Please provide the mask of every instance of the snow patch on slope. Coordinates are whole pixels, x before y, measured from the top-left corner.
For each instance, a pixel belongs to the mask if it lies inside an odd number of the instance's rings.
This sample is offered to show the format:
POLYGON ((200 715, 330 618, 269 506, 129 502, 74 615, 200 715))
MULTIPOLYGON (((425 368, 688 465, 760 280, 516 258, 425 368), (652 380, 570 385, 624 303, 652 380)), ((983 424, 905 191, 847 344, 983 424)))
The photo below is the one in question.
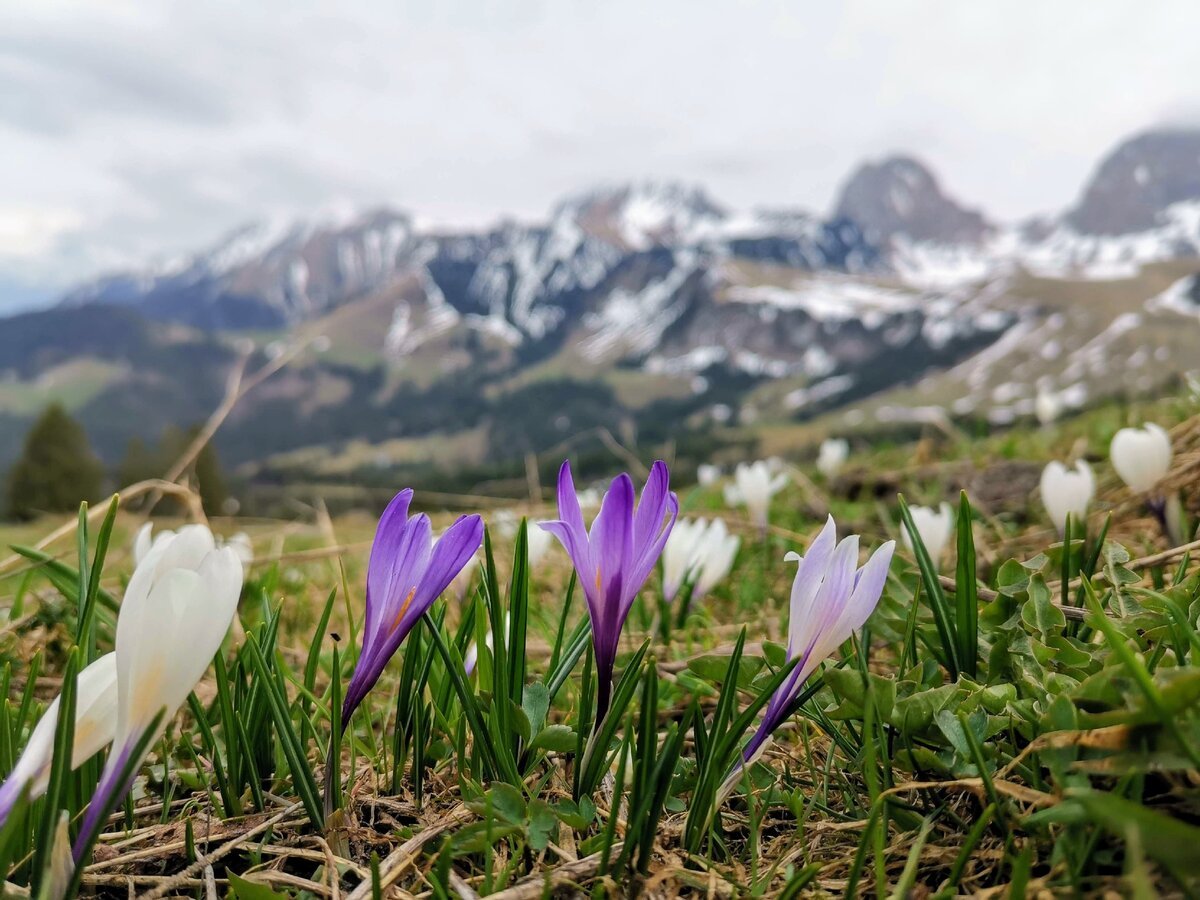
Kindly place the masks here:
POLYGON ((1158 225, 1145 231, 1118 235, 1086 235, 1062 223, 1044 236, 1033 238, 1018 228, 1001 229, 980 246, 915 243, 899 238, 893 241, 891 261, 896 272, 906 283, 923 287, 946 287, 980 280, 1019 267, 1046 279, 1105 281, 1135 277, 1143 265, 1175 258, 1200 255, 1200 199, 1173 203, 1160 214, 1158 225))
POLYGON ((1178 280, 1164 291, 1147 301, 1146 309, 1151 312, 1169 312, 1193 318, 1200 318, 1200 306, 1195 299, 1200 276, 1192 275, 1178 280))
POLYGON ((674 254, 674 266, 665 277, 652 281, 639 291, 616 289, 604 301, 599 311, 585 315, 583 323, 592 333, 581 342, 580 349, 588 360, 597 361, 617 350, 633 354, 644 354, 658 346, 665 331, 684 312, 685 306, 677 295, 686 282, 699 268, 697 255, 685 250, 674 254))

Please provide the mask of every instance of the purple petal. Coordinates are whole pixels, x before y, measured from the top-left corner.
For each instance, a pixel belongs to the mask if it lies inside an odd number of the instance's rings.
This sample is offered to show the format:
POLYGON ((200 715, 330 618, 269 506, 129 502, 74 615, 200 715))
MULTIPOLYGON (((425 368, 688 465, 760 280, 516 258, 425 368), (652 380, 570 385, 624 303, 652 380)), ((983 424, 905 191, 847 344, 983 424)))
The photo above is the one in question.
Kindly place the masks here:
POLYGON ((630 608, 637 593, 641 590, 660 557, 678 518, 679 506, 677 495, 672 492, 667 495, 665 512, 668 518, 663 526, 660 522, 661 532, 642 548, 635 548, 641 555, 626 585, 626 593, 623 603, 626 612, 630 608))
POLYGON ((620 614, 623 581, 630 574, 633 552, 634 487, 628 475, 623 473, 614 479, 602 502, 600 511, 592 525, 590 540, 594 573, 590 573, 599 589, 603 610, 602 622, 592 624, 604 646, 616 646, 623 620, 620 614))
POLYGON ((587 532, 582 526, 577 529, 568 522, 563 520, 550 520, 537 523, 540 528, 556 537, 567 553, 575 567, 581 573, 592 568, 587 532))
POLYGON ((133 732, 120 750, 111 754, 106 764, 99 781, 90 801, 75 842, 73 854, 76 867, 85 862, 80 858, 91 835, 103 827, 103 817, 106 807, 115 806, 130 790, 134 782, 133 774, 123 784, 119 781, 121 772, 128 764, 136 745, 143 735, 139 732, 133 732))
POLYGON ((403 618, 410 628, 412 623, 419 619, 477 552, 482 542, 484 527, 481 517, 475 514, 460 517, 448 528, 435 545, 421 581, 403 618))
POLYGON ((416 549, 412 543, 415 536, 408 518, 408 514, 413 493, 412 489, 405 489, 395 496, 384 511, 378 523, 368 562, 365 636, 377 633, 384 617, 394 581, 401 566, 410 564, 409 555, 416 549))
POLYGON ((586 528, 574 484, 569 460, 564 460, 560 469, 558 480, 558 500, 559 518, 577 535, 586 535, 586 528))
MULTIPOLYGON (((364 647, 347 688, 342 710, 343 725, 349 721, 350 715, 378 680, 387 664, 411 629, 479 548, 483 533, 483 523, 478 515, 462 516, 441 536, 418 575, 419 581, 411 586, 401 581, 387 607, 388 616, 370 640, 364 639, 364 647)), ((427 547, 430 524, 427 516, 419 515, 410 522, 410 528, 424 534, 427 547)), ((409 573, 400 571, 401 576, 409 573)))
POLYGON ((368 604, 374 603, 376 618, 368 617, 369 630, 364 631, 364 646, 378 642, 392 630, 413 590, 420 583, 429 564, 432 547, 432 528, 428 515, 419 514, 409 520, 403 532, 393 544, 392 550, 395 556, 383 587, 382 595, 375 598, 372 586, 368 580, 368 604))
POLYGON ((743 751, 743 759, 747 761, 752 758, 766 738, 781 724, 789 707, 800 690, 807 677, 802 678, 803 663, 798 663, 770 699, 764 711, 762 720, 754 735, 743 751))
POLYGON ((633 539, 634 546, 640 551, 657 536, 661 528, 667 505, 669 489, 669 475, 667 467, 663 461, 656 461, 652 467, 641 495, 634 520, 633 539))
MULTIPOLYGON (((808 639, 802 649, 803 654, 807 656, 814 655, 814 650, 824 644, 831 627, 843 613, 852 592, 857 564, 859 538, 852 534, 838 544, 831 557, 823 582, 812 607, 814 622, 808 629, 808 639)), ((820 663, 818 658, 813 663, 820 663)))
POLYGON ((0 829, 6 823, 22 792, 28 783, 28 779, 9 776, 0 787, 0 829))
POLYGON ((588 573, 594 573, 590 547, 585 532, 581 541, 568 523, 561 521, 547 521, 538 523, 540 527, 557 538, 567 552, 577 573, 583 591, 590 605, 595 604, 599 610, 600 595, 595 585, 594 575, 589 577, 588 573))

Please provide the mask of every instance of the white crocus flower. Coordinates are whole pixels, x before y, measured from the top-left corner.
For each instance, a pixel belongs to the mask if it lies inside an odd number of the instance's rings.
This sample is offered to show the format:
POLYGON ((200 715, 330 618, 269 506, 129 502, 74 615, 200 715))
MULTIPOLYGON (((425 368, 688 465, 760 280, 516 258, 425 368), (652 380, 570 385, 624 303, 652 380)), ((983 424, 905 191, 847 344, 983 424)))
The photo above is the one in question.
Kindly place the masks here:
POLYGON ((819 449, 816 467, 826 479, 832 479, 840 472, 849 456, 849 443, 843 439, 835 439, 831 438, 822 442, 819 449))
POLYGON ((139 564, 149 553, 154 543, 173 536, 174 532, 170 530, 160 530, 157 534, 153 534, 153 523, 147 521, 140 528, 135 536, 132 548, 133 557, 135 566, 139 564))
MULTIPOLYGON (((941 559, 950 540, 954 526, 954 517, 952 507, 947 503, 943 502, 936 508, 921 506, 910 507, 910 513, 918 534, 925 545, 935 564, 941 559)), ((901 528, 901 537, 907 549, 912 550, 913 544, 907 528, 901 528)))
POLYGON ((1060 395, 1045 389, 1039 389, 1035 401, 1035 414, 1040 424, 1044 426, 1052 423, 1060 417, 1063 411, 1063 403, 1060 395))
MULTIPOLYGON (((117 674, 115 654, 109 653, 100 657, 79 672, 76 681, 76 699, 74 740, 71 767, 77 768, 113 741, 117 704, 117 674)), ((59 708, 61 698, 56 698, 49 706, 33 730, 24 751, 0 788, 0 825, 6 820, 26 785, 30 801, 42 796, 48 788, 59 708)))
MULTIPOLYGON (((152 522, 145 522, 135 536, 133 547, 133 555, 135 566, 142 562, 154 545, 176 534, 171 529, 164 529, 154 534, 152 522)), ((246 532, 240 531, 226 539, 213 534, 215 547, 230 547, 246 570, 253 560, 253 551, 251 539, 246 532)), ((199 524, 187 527, 202 528, 212 533, 206 525, 199 524)))
POLYGON ((698 548, 694 571, 695 582, 692 595, 693 602, 703 599, 731 570, 740 545, 740 538, 736 535, 730 534, 723 520, 719 518, 712 520, 705 532, 698 548))
POLYGON ((752 463, 741 463, 735 469, 732 484, 727 484, 724 491, 726 502, 731 506, 745 505, 755 525, 765 533, 769 522, 769 507, 771 497, 787 485, 788 479, 785 473, 772 474, 772 466, 765 460, 752 463))
POLYGON ((692 520, 680 519, 674 525, 663 549, 661 557, 663 570, 663 589, 664 599, 668 604, 672 602, 696 562, 697 550, 707 524, 703 519, 692 520))
POLYGON ((1043 503, 1053 523, 1060 534, 1064 534, 1068 513, 1077 522, 1085 521, 1089 505, 1095 495, 1095 480, 1090 466, 1081 459, 1072 470, 1057 461, 1053 461, 1044 468, 1040 481, 1040 491, 1043 503))
POLYGON ((210 529, 194 524, 155 542, 133 573, 121 604, 116 628, 115 653, 117 696, 113 749, 85 817, 76 846, 77 855, 102 825, 101 817, 118 802, 128 787, 119 777, 126 766, 139 764, 133 753, 146 736, 151 745, 205 673, 219 649, 235 615, 243 580, 242 565, 233 549, 217 547, 210 529), (147 735, 157 719, 157 734, 147 735))
POLYGON ((697 468, 697 480, 700 485, 706 487, 711 486, 719 480, 722 474, 721 466, 709 464, 700 464, 697 468))
POLYGON ((1113 438, 1110 449, 1110 455, 1113 466, 1117 473, 1134 493, 1144 493, 1154 488, 1168 473, 1172 459, 1172 448, 1170 438, 1166 431, 1155 423, 1148 423, 1142 428, 1122 428, 1113 438))

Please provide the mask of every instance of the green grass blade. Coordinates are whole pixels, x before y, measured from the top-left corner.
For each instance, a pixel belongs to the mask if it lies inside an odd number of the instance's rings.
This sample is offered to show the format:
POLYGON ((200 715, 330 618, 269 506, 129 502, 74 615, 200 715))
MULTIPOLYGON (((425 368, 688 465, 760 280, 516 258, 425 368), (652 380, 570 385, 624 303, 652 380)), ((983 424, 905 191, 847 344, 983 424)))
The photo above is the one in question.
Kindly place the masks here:
POLYGON ((971 679, 977 679, 978 641, 978 587, 976 577, 976 554, 973 535, 972 511, 966 492, 961 491, 957 525, 957 561, 955 598, 956 604, 955 632, 958 638, 958 661, 964 673, 971 679))
POLYGON ((926 594, 929 600, 935 623, 942 646, 943 657, 942 662, 953 680, 957 680, 961 668, 958 656, 958 641, 954 622, 934 563, 916 527, 904 497, 900 495, 898 499, 901 518, 904 526, 908 532, 923 581, 926 594))

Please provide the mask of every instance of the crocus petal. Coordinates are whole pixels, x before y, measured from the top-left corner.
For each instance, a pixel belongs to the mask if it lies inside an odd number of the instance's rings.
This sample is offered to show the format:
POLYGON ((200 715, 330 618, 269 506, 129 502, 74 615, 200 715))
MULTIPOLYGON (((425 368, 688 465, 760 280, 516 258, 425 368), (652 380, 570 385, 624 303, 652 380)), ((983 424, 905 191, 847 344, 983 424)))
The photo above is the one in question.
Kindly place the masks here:
POLYGON ((133 545, 133 556, 135 565, 141 562, 149 552, 152 546, 152 534, 153 524, 150 522, 145 522, 139 529, 135 537, 133 545))
POLYGON ((243 568, 234 551, 227 548, 211 551, 196 568, 169 569, 156 581, 147 597, 135 597, 136 604, 123 606, 117 623, 116 646, 119 697, 115 740, 119 744, 141 732, 161 709, 166 708, 168 716, 173 715, 210 665, 233 618, 241 589, 243 568))
POLYGON ((76 860, 98 828, 104 809, 130 789, 131 780, 121 784, 120 773, 159 712, 164 714, 158 723, 159 734, 192 690, 216 654, 236 612, 243 576, 243 566, 232 548, 215 549, 213 535, 201 526, 190 526, 160 545, 155 545, 132 576, 119 613, 116 631, 117 706, 113 749, 86 814, 76 844, 76 860))
POLYGON ((679 502, 676 494, 672 492, 667 495, 665 513, 666 519, 656 537, 643 547, 625 586, 625 593, 622 605, 624 613, 628 612, 636 595, 644 585, 664 549, 677 520, 679 511, 679 502))
POLYGON ((669 490, 669 477, 667 468, 664 462, 656 461, 652 466, 638 503, 634 520, 633 535, 633 543, 636 548, 644 547, 658 535, 667 506, 669 490))
POLYGON ((600 511, 593 523, 589 537, 595 571, 593 576, 603 598, 604 608, 598 635, 600 646, 615 648, 623 620, 620 609, 624 579, 630 575, 633 552, 634 487, 628 475, 624 473, 614 479, 602 502, 600 511))
POLYGON ((1057 461, 1053 461, 1044 468, 1040 481, 1039 491, 1050 518, 1060 534, 1064 533, 1066 519, 1069 514, 1079 521, 1086 518, 1088 507, 1095 493, 1095 482, 1090 466, 1081 459, 1071 471, 1057 461))
MULTIPOLYGON (((115 654, 108 652, 80 671, 76 680, 76 714, 71 766, 77 768, 109 744, 113 738, 117 705, 117 675, 115 654)), ((30 799, 35 799, 45 793, 48 786, 60 700, 56 697, 45 711, 32 732, 26 746, 0 790, 0 825, 6 820, 22 789, 28 786, 30 799)))
POLYGON ((73 855, 77 865, 84 863, 81 857, 88 837, 101 826, 100 818, 103 809, 109 806, 117 796, 124 796, 132 786, 132 778, 123 784, 119 776, 133 755, 139 737, 135 735, 123 743, 114 746, 114 752, 110 755, 84 816, 77 836, 73 855))
POLYGON ((407 635, 436 599, 475 555, 482 541, 484 523, 478 515, 463 516, 447 529, 431 548, 431 526, 427 516, 420 514, 405 522, 393 518, 377 531, 376 546, 389 546, 397 553, 398 563, 376 583, 383 594, 376 599, 370 581, 368 585, 368 605, 378 604, 374 631, 364 631, 362 650, 347 688, 342 708, 342 720, 344 725, 365 696, 377 682, 387 664, 407 635))
MULTIPOLYGON (((895 542, 887 542, 877 549, 865 565, 856 571, 859 537, 851 535, 829 552, 835 537, 833 522, 831 518, 801 562, 793 588, 792 619, 789 623, 788 660, 798 660, 795 667, 768 702, 757 730, 743 749, 741 765, 753 759, 773 731, 781 724, 808 678, 821 662, 865 622, 879 601, 894 552, 895 542), (806 624, 801 625, 794 618, 797 612, 805 616, 806 624)), ((736 766, 725 781, 727 786, 737 770, 736 766)))
MULTIPOLYGON (((375 635, 381 630, 386 611, 385 606, 398 570, 412 565, 420 553, 414 541, 416 534, 409 524, 408 514, 413 494, 412 489, 406 489, 396 494, 385 509, 378 522, 368 561, 365 633, 375 635)), ((428 544, 424 549, 428 554, 428 544)))
POLYGON ((580 503, 575 488, 569 460, 564 460, 559 473, 557 489, 558 497, 559 518, 578 536, 586 535, 586 529, 582 514, 580 503))
POLYGON ((459 518, 444 532, 435 545, 423 578, 399 627, 407 632, 474 556, 482 543, 484 527, 481 517, 477 515, 466 515, 459 518))
POLYGON ((836 544, 836 526, 833 517, 829 516, 826 523, 804 557, 799 559, 799 564, 793 582, 789 607, 789 628, 788 657, 792 658, 803 651, 812 641, 812 633, 816 626, 817 617, 814 613, 813 606, 822 583, 836 544))
POLYGON ((857 535, 850 535, 842 540, 832 554, 820 589, 814 602, 815 618, 816 622, 809 640, 802 650, 802 656, 815 656, 814 650, 820 646, 822 638, 828 636, 832 626, 842 614, 854 589, 857 566, 859 540, 857 535))
POLYGON ((822 639, 814 649, 812 656, 818 663, 835 650, 865 623, 877 605, 882 593, 895 548, 895 541, 889 541, 879 547, 856 576, 856 585, 836 619, 828 625, 822 639))
POLYGON ((527 549, 529 566, 533 569, 537 568, 551 547, 553 539, 551 534, 541 529, 531 528, 527 530, 527 549))
MULTIPOLYGON (((584 534, 584 540, 580 541, 577 534, 567 522, 559 520, 538 522, 538 527, 558 539, 566 551, 574 566, 580 573, 592 570, 590 549, 586 539, 586 530, 584 534)), ((585 591, 594 590, 594 579, 583 578, 581 573, 581 583, 585 591)))

